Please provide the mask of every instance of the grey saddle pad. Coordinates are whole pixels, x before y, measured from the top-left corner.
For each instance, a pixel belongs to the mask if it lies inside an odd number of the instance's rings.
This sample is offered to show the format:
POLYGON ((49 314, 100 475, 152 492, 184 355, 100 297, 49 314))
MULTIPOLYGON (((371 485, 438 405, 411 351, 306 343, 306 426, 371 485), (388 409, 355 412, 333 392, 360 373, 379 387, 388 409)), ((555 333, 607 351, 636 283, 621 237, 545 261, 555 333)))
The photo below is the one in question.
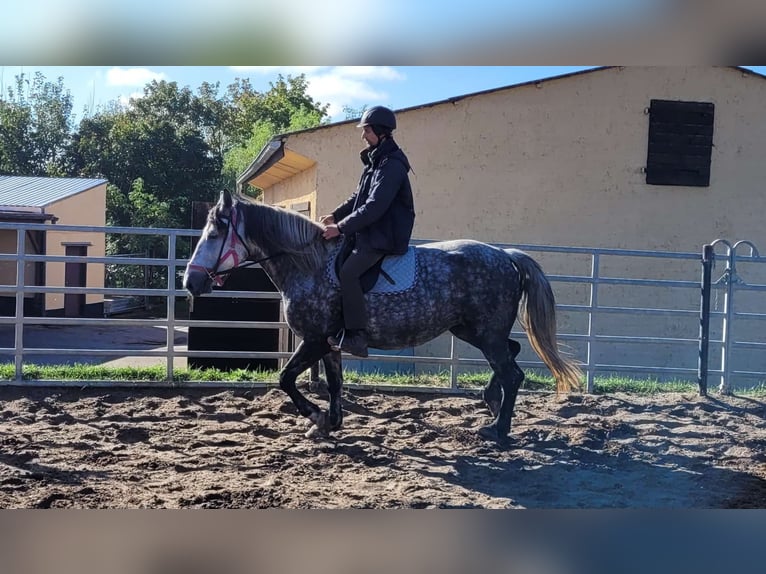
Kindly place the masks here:
MULTIPOLYGON (((412 288, 417 277, 417 259, 414 246, 410 246, 405 254, 399 255, 387 255, 383 260, 381 272, 374 286, 366 292, 376 294, 390 294, 405 291, 412 288), (389 281, 389 277, 393 282, 389 281)), ((339 248, 328 260, 326 272, 332 285, 340 287, 340 283, 335 271, 335 261, 340 252, 339 248)))

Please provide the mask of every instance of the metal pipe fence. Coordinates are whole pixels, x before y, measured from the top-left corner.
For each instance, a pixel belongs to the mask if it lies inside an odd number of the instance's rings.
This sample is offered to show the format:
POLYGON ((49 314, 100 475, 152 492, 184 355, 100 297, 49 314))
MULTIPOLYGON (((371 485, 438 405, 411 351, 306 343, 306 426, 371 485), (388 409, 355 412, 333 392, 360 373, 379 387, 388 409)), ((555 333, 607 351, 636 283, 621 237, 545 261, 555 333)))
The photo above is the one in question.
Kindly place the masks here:
MULTIPOLYGON (((0 347, 0 356, 10 356, 15 366, 15 377, 0 384, 121 384, 103 381, 42 381, 23 377, 23 367, 43 355, 61 358, 61 363, 70 363, 84 352, 76 347, 24 347, 25 330, 36 325, 96 327, 161 327, 166 329, 165 345, 152 349, 90 347, 86 353, 93 356, 152 357, 166 366, 165 381, 146 383, 155 386, 184 386, 174 378, 177 359, 193 357, 265 359, 287 360, 292 353, 287 349, 271 351, 237 351, 189 350, 187 346, 175 344, 175 332, 189 328, 290 329, 285 322, 250 320, 234 321, 194 320, 176 316, 176 301, 186 296, 180 280, 191 250, 191 240, 199 235, 197 230, 74 226, 13 223, 0 223, 0 232, 11 230, 16 232, 16 253, 0 253, 0 262, 15 263, 15 281, 0 285, 0 295, 15 297, 15 315, 0 317, 0 328, 7 325, 13 328, 13 345, 0 347), (84 234, 162 235, 167 241, 166 257, 93 256, 67 256, 27 253, 26 237, 27 231, 51 231, 84 234), (53 264, 70 263, 155 266, 165 270, 167 281, 162 287, 79 287, 25 284, 25 270, 28 263, 53 264), (165 300, 165 318, 147 318, 24 316, 24 299, 31 294, 49 293, 160 298, 165 300)), ((559 341, 572 347, 574 357, 582 363, 588 392, 593 391, 596 377, 622 374, 640 378, 695 381, 702 381, 703 355, 707 369, 707 344, 721 347, 722 367, 706 371, 728 383, 735 374, 764 379, 766 374, 756 369, 734 369, 728 362, 734 349, 764 349, 766 342, 731 338, 731 324, 736 318, 766 319, 763 313, 734 311, 731 293, 745 286, 727 282, 723 309, 710 312, 707 320, 724 320, 723 336, 711 338, 700 325, 706 301, 699 302, 701 254, 657 251, 511 244, 495 244, 499 247, 523 249, 541 262, 557 296, 557 312, 564 328, 559 334, 559 341)), ((450 385, 445 390, 428 386, 427 391, 463 392, 457 380, 460 371, 489 368, 482 356, 470 356, 452 336, 446 354, 419 347, 408 356, 372 353, 366 362, 380 364, 394 362, 433 367, 449 371, 450 385)), ((252 291, 217 291, 205 297, 252 299, 280 299, 279 293, 252 291)), ((545 371, 544 364, 528 352, 517 361, 525 369, 545 371)), ((748 290, 764 292, 766 285, 746 285, 748 290)), ((523 331, 514 329, 510 335, 525 342, 523 331)), ((202 381, 189 384, 222 386, 216 381, 202 381)), ((731 249, 728 265, 733 266, 737 254, 731 249)), ((397 389, 427 389, 414 385, 397 389)), ((141 385, 141 380, 122 384, 141 385)))

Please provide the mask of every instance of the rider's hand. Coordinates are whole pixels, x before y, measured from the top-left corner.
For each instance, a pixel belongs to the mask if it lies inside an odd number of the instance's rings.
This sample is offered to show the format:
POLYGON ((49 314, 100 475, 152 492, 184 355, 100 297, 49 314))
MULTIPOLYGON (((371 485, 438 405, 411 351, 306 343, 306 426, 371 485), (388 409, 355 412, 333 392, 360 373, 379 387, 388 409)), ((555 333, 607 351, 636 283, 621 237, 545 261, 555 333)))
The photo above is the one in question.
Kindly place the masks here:
POLYGON ((335 224, 334 216, 332 214, 328 215, 325 215, 320 218, 320 223, 326 226, 328 225, 335 224))
POLYGON ((331 224, 326 226, 323 235, 323 239, 331 239, 337 237, 341 234, 336 224, 331 224))

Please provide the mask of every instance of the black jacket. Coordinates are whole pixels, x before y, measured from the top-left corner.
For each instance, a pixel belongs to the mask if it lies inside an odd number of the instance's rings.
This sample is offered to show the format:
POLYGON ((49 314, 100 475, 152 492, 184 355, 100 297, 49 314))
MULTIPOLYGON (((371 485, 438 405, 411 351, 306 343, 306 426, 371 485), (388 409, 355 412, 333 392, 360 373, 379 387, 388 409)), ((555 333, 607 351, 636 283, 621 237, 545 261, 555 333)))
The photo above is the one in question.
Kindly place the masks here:
POLYGON ((360 154, 364 167, 356 192, 334 210, 333 215, 340 231, 348 237, 354 236, 356 249, 371 249, 391 254, 400 254, 406 252, 411 237, 415 216, 412 191, 408 175, 410 167, 407 157, 392 138, 386 138, 377 147, 363 150, 360 154))

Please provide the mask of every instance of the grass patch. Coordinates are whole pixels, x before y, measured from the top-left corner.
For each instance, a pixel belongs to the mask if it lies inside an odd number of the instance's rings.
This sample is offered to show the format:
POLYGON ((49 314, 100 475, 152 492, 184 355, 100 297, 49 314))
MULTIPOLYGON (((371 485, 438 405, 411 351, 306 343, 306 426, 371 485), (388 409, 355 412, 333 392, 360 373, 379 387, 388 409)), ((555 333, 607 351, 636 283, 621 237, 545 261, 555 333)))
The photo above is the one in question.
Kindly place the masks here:
MULTIPOLYGON (((42 381, 72 381, 165 382, 167 373, 164 365, 141 367, 111 367, 84 364, 43 366, 25 364, 22 368, 22 379, 42 381)), ((682 381, 671 381, 663 382, 652 379, 633 379, 626 377, 595 377, 593 394, 607 394, 619 392, 647 395, 670 392, 696 393, 698 389, 696 382, 682 381)), ((359 372, 344 370, 344 382, 348 384, 447 388, 452 384, 449 372, 413 374, 406 373, 359 372)), ((206 382, 261 383, 278 381, 278 371, 268 371, 240 369, 225 371, 213 368, 203 369, 174 369, 173 382, 206 382)), ((521 389, 537 391, 555 391, 554 379, 546 373, 528 370, 521 389)), ((491 375, 490 370, 458 374, 458 387, 467 390, 480 390, 488 383, 491 375)), ((766 397, 766 383, 762 382, 749 388, 737 389, 736 394, 759 398, 766 397)), ((15 380, 15 368, 13 363, 0 363, 0 380, 15 380)), ((305 379, 309 375, 307 370, 300 378, 305 379)))
POLYGON ((618 392, 626 392, 636 394, 644 394, 648 395, 665 392, 698 392, 698 384, 684 381, 667 381, 663 382, 648 379, 644 380, 639 380, 621 377, 595 378, 593 394, 606 394, 618 392))
MULTIPOLYGON (((97 365, 73 364, 75 365, 22 365, 22 380, 79 381, 119 381, 164 382, 167 377, 166 367, 161 365, 142 367, 108 367, 97 365)), ((205 369, 174 369, 173 382, 264 382, 277 380, 277 371, 266 371, 239 369, 228 371, 211 368, 205 369)), ((15 379, 15 368, 13 364, 0 364, 0 380, 11 380, 15 379)))

